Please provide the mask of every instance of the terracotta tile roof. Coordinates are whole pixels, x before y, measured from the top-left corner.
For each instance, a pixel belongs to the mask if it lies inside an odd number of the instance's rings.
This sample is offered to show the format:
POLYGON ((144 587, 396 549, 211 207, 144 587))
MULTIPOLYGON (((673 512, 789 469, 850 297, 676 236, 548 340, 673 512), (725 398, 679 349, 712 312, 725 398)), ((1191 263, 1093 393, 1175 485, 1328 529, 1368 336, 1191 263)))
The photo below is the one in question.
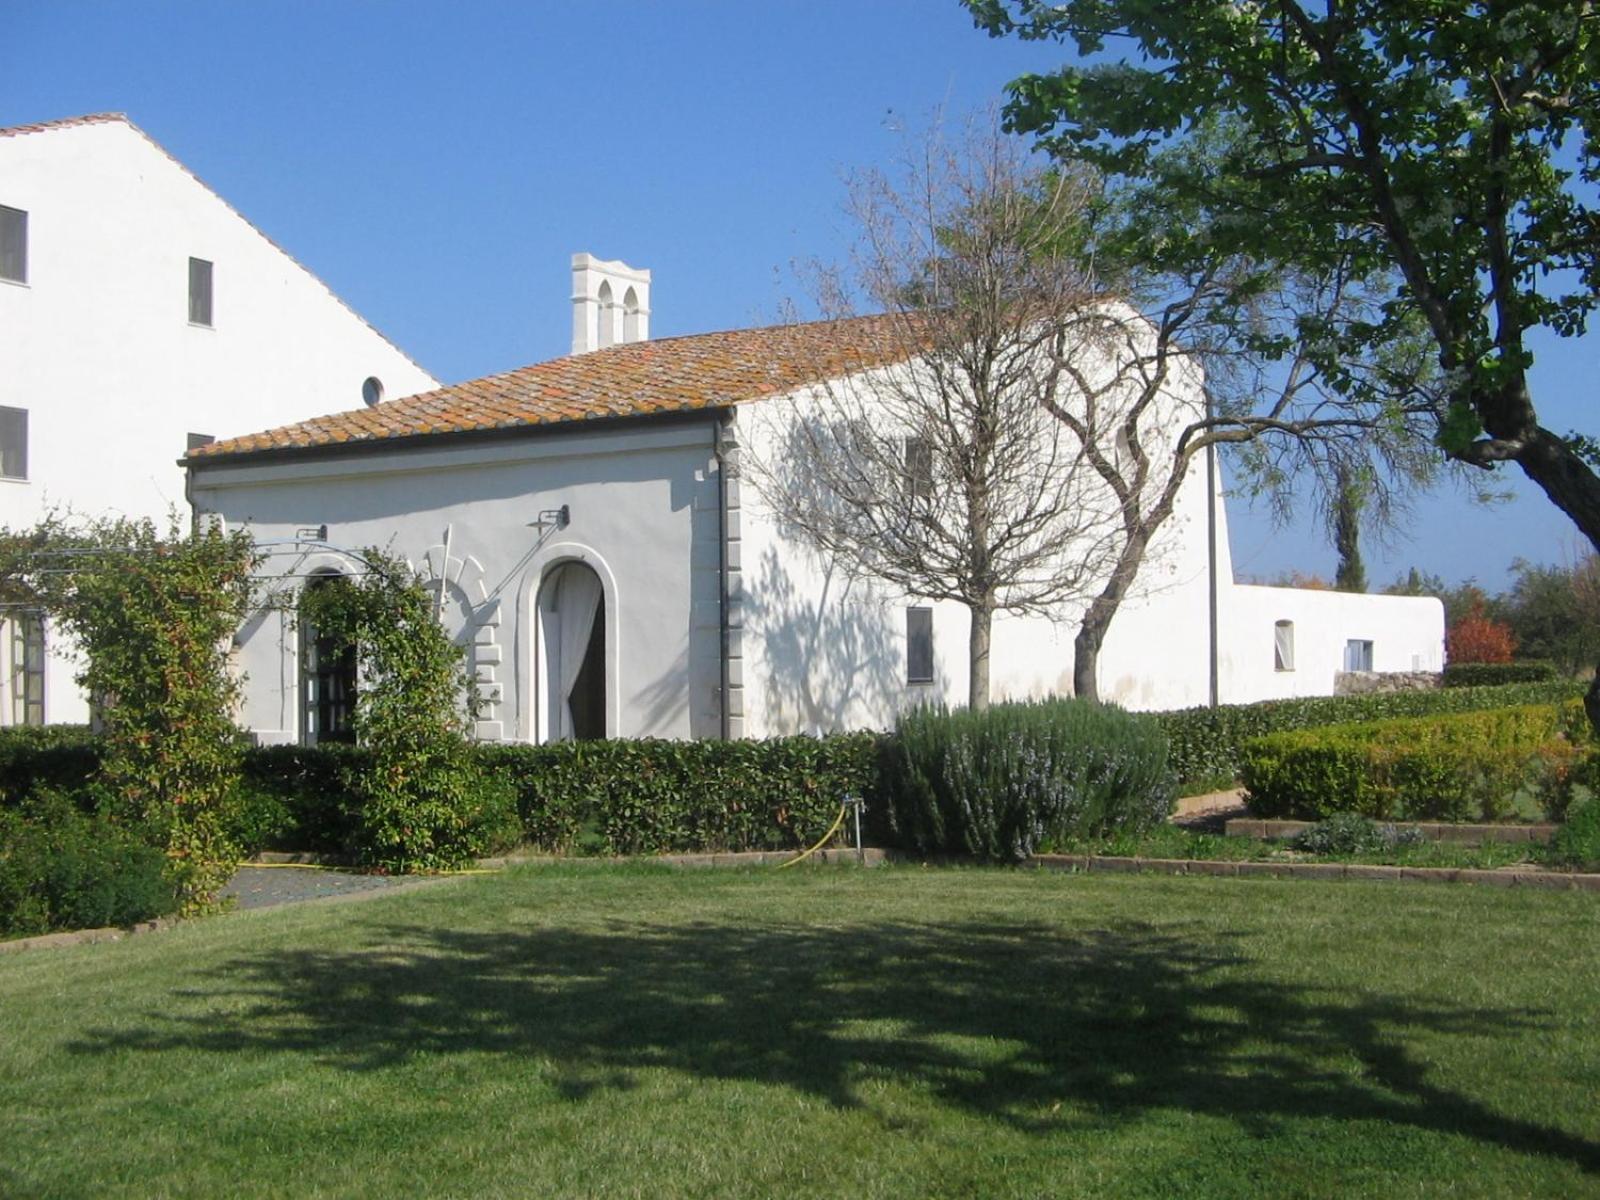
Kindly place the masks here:
POLYGON ((103 123, 116 122, 131 124, 125 113, 107 112, 59 119, 39 123, 0 127, 0 137, 11 137, 75 126, 103 123))
POLYGON ((909 354, 897 320, 887 315, 722 332, 634 343, 552 360, 358 410, 337 413, 261 433, 223 440, 188 452, 187 461, 459 433, 541 426, 712 409, 783 394, 808 384, 904 359, 909 354))

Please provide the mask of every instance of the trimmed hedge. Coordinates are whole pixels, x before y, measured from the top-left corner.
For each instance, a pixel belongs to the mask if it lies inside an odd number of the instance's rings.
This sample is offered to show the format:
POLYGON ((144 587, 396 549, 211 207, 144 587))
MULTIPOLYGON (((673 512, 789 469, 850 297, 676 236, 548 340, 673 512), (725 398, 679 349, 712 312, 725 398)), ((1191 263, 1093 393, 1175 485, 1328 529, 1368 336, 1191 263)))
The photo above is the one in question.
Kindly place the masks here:
POLYGON ((1189 708, 1156 714, 1169 743, 1169 761, 1178 778, 1181 795, 1234 786, 1241 773, 1243 744, 1251 738, 1279 732, 1393 718, 1431 716, 1535 704, 1554 704, 1582 695, 1583 686, 1571 680, 1492 687, 1468 687, 1360 695, 1273 700, 1246 705, 1189 708))
POLYGON ((332 743, 320 746, 279 745, 255 747, 246 752, 240 789, 230 812, 230 830, 237 844, 248 854, 263 850, 288 850, 354 857, 358 848, 360 820, 347 794, 344 780, 348 761, 361 753, 353 747, 332 743))
MULTIPOLYGON (((103 741, 86 726, 60 725, 33 727, 11 727, 0 730, 0 808, 18 807, 40 788, 80 796, 86 784, 99 770, 103 753, 103 741)), ((85 811, 94 811, 92 801, 79 800, 85 811)))
POLYGON ((904 715, 882 747, 880 789, 892 841, 924 853, 968 853, 986 860, 1020 862, 1049 845, 1121 831, 1140 833, 1161 823, 1172 811, 1176 793, 1161 729, 1156 720, 1084 700, 997 704, 984 711, 921 709, 904 715))
POLYGON ((1528 683, 1541 683, 1557 680, 1558 674, 1554 663, 1543 660, 1527 660, 1510 663, 1448 663, 1442 674, 1442 688, 1455 688, 1495 686, 1528 683))
MULTIPOLYGON (((808 845, 827 831, 845 794, 866 796, 873 790, 877 734, 860 734, 729 742, 684 742, 647 739, 546 745, 478 744, 473 755, 492 772, 465 835, 479 854, 504 849, 517 832, 533 845, 557 853, 633 854, 709 850, 782 850, 808 845)), ((284 745, 252 748, 245 754, 242 781, 225 813, 228 833, 247 854, 270 848, 361 858, 362 818, 351 782, 367 759, 361 748, 333 744, 315 747, 284 745)), ((16 805, 39 783, 72 795, 84 811, 93 812, 99 797, 91 782, 100 759, 98 740, 84 728, 0 730, 0 806, 16 805)))
POLYGON ((1428 718, 1407 718, 1273 734, 1251 740, 1244 748, 1242 773, 1252 813, 1263 817, 1317 820, 1339 813, 1353 813, 1380 820, 1496 821, 1509 817, 1512 796, 1526 783, 1564 772, 1582 753, 1562 733, 1570 720, 1564 706, 1538 705, 1428 718))
POLYGON ((845 734, 821 739, 803 736, 753 741, 671 741, 652 739, 568 742, 541 746, 506 744, 480 746, 479 752, 489 766, 514 779, 524 832, 530 844, 555 853, 640 854, 692 851, 786 850, 807 847, 828 831, 846 795, 864 795, 872 788, 876 734, 845 734))
POLYGON ((58 792, 42 790, 11 808, 0 809, 0 937, 22 937, 64 930, 131 924, 177 911, 178 897, 172 882, 165 877, 166 855, 138 832, 105 816, 85 814, 75 801, 58 792))

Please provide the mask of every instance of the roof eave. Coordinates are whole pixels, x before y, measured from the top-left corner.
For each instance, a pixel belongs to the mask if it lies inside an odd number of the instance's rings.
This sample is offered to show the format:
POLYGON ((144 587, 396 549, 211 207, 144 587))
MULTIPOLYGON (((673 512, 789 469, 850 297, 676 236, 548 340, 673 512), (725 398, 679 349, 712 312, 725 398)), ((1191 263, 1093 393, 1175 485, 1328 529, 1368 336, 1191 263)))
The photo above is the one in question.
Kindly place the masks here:
POLYGON ((251 465, 357 457, 417 449, 426 449, 577 434, 603 427, 607 431, 650 425, 692 424, 707 421, 720 422, 733 407, 726 404, 668 412, 586 417, 572 420, 359 439, 306 446, 282 446, 180 457, 176 464, 185 469, 251 465))

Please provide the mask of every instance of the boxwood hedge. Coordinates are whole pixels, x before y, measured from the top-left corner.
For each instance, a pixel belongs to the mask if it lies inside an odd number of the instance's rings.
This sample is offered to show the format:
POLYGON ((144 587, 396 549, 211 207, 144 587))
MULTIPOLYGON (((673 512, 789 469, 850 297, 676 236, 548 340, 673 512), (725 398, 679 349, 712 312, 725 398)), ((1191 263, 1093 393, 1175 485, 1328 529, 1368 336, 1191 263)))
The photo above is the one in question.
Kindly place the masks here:
POLYGON ((1448 663, 1443 672, 1441 682, 1444 688, 1480 687, 1525 683, 1549 682, 1559 678, 1554 663, 1542 660, 1525 660, 1511 663, 1448 663))
POLYGON ((1554 704, 1581 695, 1583 685, 1569 680, 1490 687, 1468 687, 1343 696, 1274 700, 1245 705, 1193 708, 1156 714, 1169 743, 1169 760, 1179 780, 1180 795, 1233 786, 1240 776, 1243 744, 1251 738, 1267 734, 1339 724, 1485 710, 1531 704, 1554 704))
POLYGON ((1401 718, 1271 734, 1247 741, 1243 749, 1242 773, 1252 813, 1263 817, 1318 820, 1337 813, 1353 813, 1380 820, 1499 821, 1511 815, 1511 800, 1523 785, 1566 772, 1583 751, 1563 734, 1571 722, 1563 707, 1577 707, 1573 700, 1567 706, 1539 705, 1420 718, 1401 718))

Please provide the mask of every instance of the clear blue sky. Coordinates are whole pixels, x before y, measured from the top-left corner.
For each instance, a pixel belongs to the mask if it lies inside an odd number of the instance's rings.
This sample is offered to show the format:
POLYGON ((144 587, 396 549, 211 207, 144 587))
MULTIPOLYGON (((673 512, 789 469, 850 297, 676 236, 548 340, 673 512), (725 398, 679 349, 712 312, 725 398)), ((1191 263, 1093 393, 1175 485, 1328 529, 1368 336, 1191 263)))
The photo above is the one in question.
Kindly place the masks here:
MULTIPOLYGON (((840 258, 848 239, 841 174, 889 159, 900 123, 922 123, 937 106, 963 113, 997 99, 1010 77, 1057 64, 1064 48, 992 41, 977 33, 955 0, 780 0, 574 3, 74 3, 69 0, 0 0, 0 125, 122 110, 433 373, 450 382, 564 354, 570 337, 568 258, 579 249, 653 269, 653 333, 663 336, 767 322, 796 287, 788 267, 796 258, 840 258)), ((1395 546, 1366 542, 1369 577, 1383 584, 1409 565, 1498 588, 1513 557, 1562 561, 1579 545, 1569 523, 1518 476, 1506 475, 1518 499, 1484 513, 1450 492, 1423 503, 1395 546)), ((1335 557, 1314 520, 1280 532, 1238 500, 1231 505, 1236 569, 1265 577, 1293 568, 1331 576, 1335 557)), ((1600 343, 1593 338, 1542 352, 1536 391, 1548 426, 1594 431, 1600 343)))

